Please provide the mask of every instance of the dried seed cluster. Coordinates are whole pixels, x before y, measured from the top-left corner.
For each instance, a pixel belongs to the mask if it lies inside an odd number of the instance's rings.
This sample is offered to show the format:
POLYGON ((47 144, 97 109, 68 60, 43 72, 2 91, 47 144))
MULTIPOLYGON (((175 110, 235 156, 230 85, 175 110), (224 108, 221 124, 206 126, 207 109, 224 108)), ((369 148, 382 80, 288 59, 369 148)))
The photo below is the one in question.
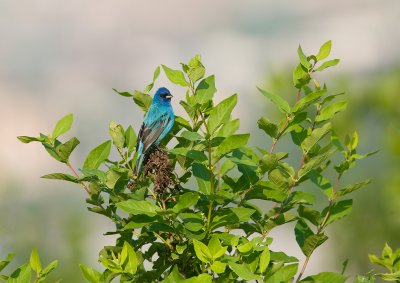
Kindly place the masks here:
POLYGON ((170 166, 167 152, 162 150, 157 147, 155 147, 151 152, 146 160, 145 159, 144 172, 145 176, 147 176, 152 179, 154 186, 154 193, 161 194, 165 192, 169 188, 173 188, 175 185, 173 172, 171 166, 170 166))

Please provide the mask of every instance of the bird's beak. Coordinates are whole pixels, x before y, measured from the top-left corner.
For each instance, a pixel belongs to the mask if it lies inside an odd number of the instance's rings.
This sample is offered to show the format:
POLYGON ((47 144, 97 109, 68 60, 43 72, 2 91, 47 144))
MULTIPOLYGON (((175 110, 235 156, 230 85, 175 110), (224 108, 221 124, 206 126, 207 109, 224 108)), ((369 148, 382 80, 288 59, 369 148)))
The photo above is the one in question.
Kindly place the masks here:
POLYGON ((164 97, 168 98, 166 99, 169 99, 173 97, 171 94, 164 97))

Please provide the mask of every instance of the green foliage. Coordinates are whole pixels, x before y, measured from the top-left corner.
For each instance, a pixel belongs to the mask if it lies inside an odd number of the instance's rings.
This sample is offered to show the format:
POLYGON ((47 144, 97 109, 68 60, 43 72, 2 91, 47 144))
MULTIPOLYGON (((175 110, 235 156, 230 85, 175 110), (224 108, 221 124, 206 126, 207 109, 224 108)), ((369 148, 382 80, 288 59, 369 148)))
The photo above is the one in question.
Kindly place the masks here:
MULTIPOLYGON (((29 261, 13 271, 10 275, 0 274, 0 282, 15 283, 27 283, 31 282, 36 283, 44 282, 51 271, 52 272, 57 266, 59 261, 55 260, 46 266, 47 267, 42 268, 42 264, 38 253, 35 247, 32 251, 29 261)), ((8 254, 7 258, 0 261, 0 272, 10 263, 14 256, 14 254, 8 254)))
MULTIPOLYGON (((79 142, 75 137, 64 143, 57 139, 71 127, 72 115, 68 115, 60 120, 52 134, 36 137, 18 136, 23 143, 40 142, 52 157, 68 166, 73 175, 55 172, 42 178, 64 180, 81 184, 88 194, 88 209, 105 217, 115 224, 115 230, 108 233, 118 235, 115 245, 104 247, 98 259, 105 269, 101 272, 80 264, 83 276, 89 282, 109 282, 115 280, 122 282, 241 282, 251 280, 268 282, 344 282, 346 277, 340 273, 324 272, 301 279, 312 253, 329 238, 325 234, 326 226, 351 213, 353 200, 349 198, 340 201, 371 181, 364 181, 339 188, 341 177, 353 167, 357 161, 371 154, 361 155, 357 153, 358 137, 357 133, 342 143, 332 131, 332 121, 337 114, 346 109, 346 100, 336 102, 337 93, 330 93, 324 84, 323 89, 312 74, 338 64, 338 59, 324 61, 330 54, 331 42, 327 41, 316 55, 306 55, 299 45, 298 51, 299 63, 292 74, 296 97, 291 101, 260 88, 260 92, 282 112, 281 120, 275 123, 266 115, 258 120, 258 127, 266 133, 265 147, 257 150, 247 145, 251 135, 237 132, 241 121, 232 117, 232 112, 237 103, 238 95, 234 94, 215 104, 213 99, 217 91, 214 75, 206 76, 206 70, 198 55, 181 65, 181 70, 162 65, 162 69, 171 83, 181 86, 186 96, 179 101, 186 113, 186 117, 176 117, 173 130, 163 144, 174 138, 174 147, 168 150, 169 164, 164 164, 174 177, 170 180, 155 169, 147 171, 141 178, 134 178, 132 169, 136 159, 134 151, 137 136, 131 125, 126 128, 114 121, 110 123, 109 131, 111 139, 100 144, 89 153, 78 175, 67 159, 79 142), (297 258, 270 249, 271 239, 268 234, 277 227, 293 221, 297 222, 294 233, 298 244, 307 259, 302 264, 297 258), (275 152, 277 143, 286 138, 296 145, 301 158, 292 164, 287 161, 288 152, 275 152), (314 205, 316 196, 302 190, 311 183, 316 184, 327 206, 319 211, 314 205), (341 157, 341 162, 332 165, 338 175, 335 181, 326 178, 326 170, 341 157), (110 160, 111 150, 115 150, 119 158, 110 160)), ((156 67, 152 81, 143 92, 116 92, 124 97, 131 97, 140 110, 147 111, 151 103, 150 91, 159 75, 161 67, 156 67)), ((41 270, 37 254, 32 254, 31 265, 35 271, 41 270)), ((149 158, 146 165, 153 165, 149 158)))

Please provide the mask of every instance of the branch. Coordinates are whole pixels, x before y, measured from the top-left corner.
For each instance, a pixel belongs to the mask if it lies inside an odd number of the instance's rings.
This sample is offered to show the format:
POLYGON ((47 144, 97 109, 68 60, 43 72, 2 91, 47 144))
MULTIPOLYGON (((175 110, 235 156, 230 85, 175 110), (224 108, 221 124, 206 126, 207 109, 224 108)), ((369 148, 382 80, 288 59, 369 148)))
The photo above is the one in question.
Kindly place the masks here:
MULTIPOLYGON (((79 176, 75 170, 68 161, 66 164, 70 169, 74 175, 75 177, 79 178, 79 176)), ((84 182, 82 180, 80 183, 87 193, 90 195, 89 189, 88 188, 84 182)))
POLYGON ((269 154, 273 154, 271 153, 273 152, 278 141, 286 128, 287 125, 289 120, 289 116, 287 114, 286 117, 285 121, 280 128, 276 137, 274 140, 272 145, 269 151, 269 154))

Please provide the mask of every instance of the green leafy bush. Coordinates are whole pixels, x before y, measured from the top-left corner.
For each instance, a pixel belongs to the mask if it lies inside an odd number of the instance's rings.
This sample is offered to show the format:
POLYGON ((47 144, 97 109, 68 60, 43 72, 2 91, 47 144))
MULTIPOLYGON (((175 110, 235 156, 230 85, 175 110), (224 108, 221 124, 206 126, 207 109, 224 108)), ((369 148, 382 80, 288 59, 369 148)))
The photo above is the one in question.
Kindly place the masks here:
MULTIPOLYGON (((89 210, 102 215, 115 223, 115 230, 107 233, 119 235, 114 246, 108 246, 100 251, 99 260, 105 268, 100 272, 84 265, 80 266, 85 279, 90 282, 109 282, 115 279, 125 282, 238 282, 254 280, 260 282, 346 282, 345 273, 323 272, 303 279, 303 274, 314 251, 328 239, 325 230, 327 226, 351 213, 353 201, 349 195, 370 183, 369 179, 353 184, 341 185, 341 179, 357 162, 371 154, 357 153, 358 138, 357 131, 342 142, 332 130, 332 120, 336 114, 346 109, 347 101, 340 98, 342 93, 329 91, 326 85, 318 82, 314 75, 339 63, 339 59, 327 60, 332 45, 329 41, 323 44, 316 55, 306 56, 299 45, 298 52, 300 61, 293 73, 293 83, 296 94, 291 104, 280 96, 259 88, 260 93, 277 107, 282 114, 280 121, 271 121, 267 114, 258 120, 258 127, 266 134, 263 148, 248 147, 249 133, 238 133, 240 121, 231 115, 239 97, 234 94, 215 104, 214 99, 217 90, 214 75, 208 76, 199 56, 194 57, 179 70, 161 66, 171 83, 181 86, 185 96, 179 103, 186 113, 185 117, 176 116, 173 129, 160 148, 154 149, 146 162, 143 177, 132 176, 136 157, 135 149, 137 134, 130 125, 126 128, 115 122, 110 123, 109 131, 111 139, 102 143, 91 151, 78 172, 70 164, 69 157, 79 143, 76 136, 64 142, 59 138, 70 129, 73 121, 72 113, 64 117, 56 124, 52 134, 36 137, 18 136, 23 143, 40 142, 51 156, 69 167, 71 174, 51 173, 42 178, 64 180, 81 185, 88 195, 89 210), (296 222, 294 231, 297 242, 305 256, 304 262, 281 251, 273 251, 269 247, 273 240, 268 234, 274 229, 289 222, 296 222), (300 154, 300 159, 292 163, 288 162, 288 152, 276 152, 276 145, 284 138, 291 140, 300 154), (325 199, 325 208, 317 209, 315 205, 316 196, 303 189, 315 185, 325 199), (336 178, 330 181, 327 177, 326 170, 335 170, 336 178), (111 149, 120 155, 116 160, 110 158, 111 149), (164 149, 169 140, 175 147, 164 149)), ((157 66, 152 81, 143 91, 125 92, 115 91, 125 97, 132 98, 135 104, 146 113, 152 101, 150 93, 162 69, 157 66)), ((368 278, 360 276, 358 280, 368 278)))
MULTIPOLYGON (((3 274, 0 274, 0 282, 15 283, 19 283, 32 282, 37 283, 44 282, 49 273, 53 271, 57 267, 58 261, 56 260, 53 261, 44 268, 42 266, 39 255, 36 249, 33 249, 30 258, 29 262, 24 264, 11 273, 12 274, 8 276, 3 274)), ((7 255, 6 259, 0 260, 0 272, 13 260, 14 254, 11 253, 7 255)), ((60 280, 56 282, 61 282, 60 280)))

